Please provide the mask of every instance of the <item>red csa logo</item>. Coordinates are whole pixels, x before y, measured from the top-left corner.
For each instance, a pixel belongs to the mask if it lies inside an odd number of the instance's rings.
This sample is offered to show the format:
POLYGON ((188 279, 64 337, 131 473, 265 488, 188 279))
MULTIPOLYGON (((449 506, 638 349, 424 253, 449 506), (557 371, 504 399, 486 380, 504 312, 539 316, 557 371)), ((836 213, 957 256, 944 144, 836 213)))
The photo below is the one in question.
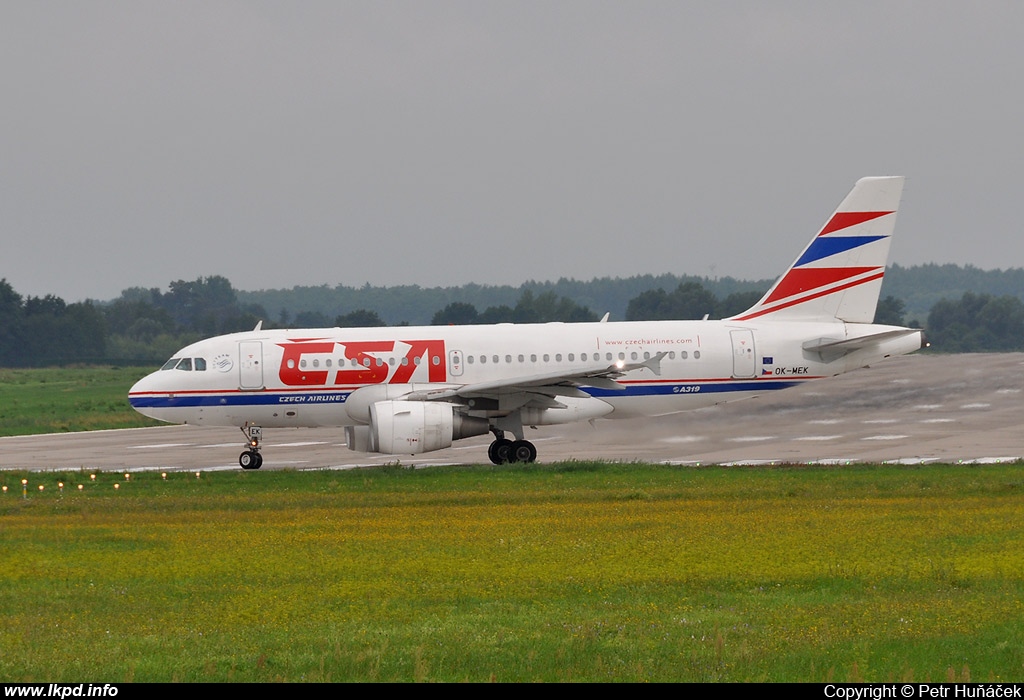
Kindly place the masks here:
POLYGON ((343 343, 322 339, 301 339, 294 342, 278 344, 284 349, 279 375, 282 382, 288 386, 373 384, 386 383, 402 384, 409 382, 418 369, 425 366, 428 382, 444 382, 446 378, 444 340, 366 341, 343 343), (337 357, 336 346, 343 346, 346 363, 337 357), (333 381, 328 381, 333 373, 333 381), (336 369, 330 366, 336 364, 336 369))

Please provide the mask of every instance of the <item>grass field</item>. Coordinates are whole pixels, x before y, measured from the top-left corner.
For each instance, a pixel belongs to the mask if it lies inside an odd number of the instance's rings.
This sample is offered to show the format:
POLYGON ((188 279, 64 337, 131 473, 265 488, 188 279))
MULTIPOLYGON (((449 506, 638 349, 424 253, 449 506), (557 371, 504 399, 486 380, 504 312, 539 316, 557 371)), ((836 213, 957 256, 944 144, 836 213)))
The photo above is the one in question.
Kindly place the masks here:
POLYGON ((132 383, 156 368, 92 367, 39 369, 0 369, 0 436, 35 434, 89 430, 140 427, 159 424, 130 409, 127 396, 132 383))
POLYGON ((1024 680, 1024 477, 1020 465, 899 467, 687 468, 633 464, 568 463, 559 465, 412 469, 394 467, 343 472, 239 472, 118 475, 0 473, 0 612, 0 680, 9 681, 1011 681, 1024 680))

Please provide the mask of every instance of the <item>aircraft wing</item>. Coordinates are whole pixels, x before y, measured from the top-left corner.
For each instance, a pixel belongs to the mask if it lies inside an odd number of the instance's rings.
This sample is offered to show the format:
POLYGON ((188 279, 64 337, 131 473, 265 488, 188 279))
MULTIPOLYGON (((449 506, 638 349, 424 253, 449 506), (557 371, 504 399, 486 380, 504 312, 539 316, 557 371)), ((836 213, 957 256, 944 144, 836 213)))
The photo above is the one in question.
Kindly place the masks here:
POLYGON ((478 397, 493 398, 519 393, 541 394, 551 397, 560 395, 584 398, 590 396, 578 388, 582 386, 591 386, 614 390, 625 390, 625 386, 614 380, 631 371, 645 368, 660 376, 661 372, 660 363, 668 352, 661 352, 642 362, 629 363, 622 361, 607 365, 597 365, 572 371, 561 371, 468 384, 457 387, 446 387, 433 390, 423 390, 411 393, 407 398, 411 400, 443 400, 455 397, 468 398, 478 397))

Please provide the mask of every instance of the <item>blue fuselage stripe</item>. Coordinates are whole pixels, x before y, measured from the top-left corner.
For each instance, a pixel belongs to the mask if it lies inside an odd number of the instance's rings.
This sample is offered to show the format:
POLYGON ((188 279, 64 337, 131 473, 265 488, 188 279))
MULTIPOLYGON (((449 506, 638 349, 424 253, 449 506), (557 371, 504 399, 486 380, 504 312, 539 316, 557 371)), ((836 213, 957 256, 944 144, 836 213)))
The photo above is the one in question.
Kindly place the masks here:
MULTIPOLYGON (((315 405, 344 403, 352 392, 347 390, 335 392, 284 393, 276 392, 226 392, 222 394, 180 395, 167 396, 151 395, 130 397, 130 404, 135 408, 163 408, 289 405, 315 405)), ((624 391, 590 387, 581 388, 589 395, 598 398, 613 398, 655 396, 679 394, 696 394, 748 392, 765 392, 783 389, 798 385, 800 381, 760 380, 713 382, 684 382, 660 384, 627 385, 624 391)))

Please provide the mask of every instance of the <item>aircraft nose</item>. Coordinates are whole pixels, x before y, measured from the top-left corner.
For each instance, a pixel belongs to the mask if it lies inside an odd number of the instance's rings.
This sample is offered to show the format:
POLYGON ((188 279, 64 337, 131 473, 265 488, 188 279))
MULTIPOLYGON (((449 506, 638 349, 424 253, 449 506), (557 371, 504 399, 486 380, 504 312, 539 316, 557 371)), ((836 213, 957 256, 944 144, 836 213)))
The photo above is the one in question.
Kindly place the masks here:
POLYGON ((134 384, 129 391, 129 402, 133 409, 145 416, 152 418, 158 418, 151 410, 153 403, 153 393, 156 389, 155 384, 156 371, 143 377, 134 384))

